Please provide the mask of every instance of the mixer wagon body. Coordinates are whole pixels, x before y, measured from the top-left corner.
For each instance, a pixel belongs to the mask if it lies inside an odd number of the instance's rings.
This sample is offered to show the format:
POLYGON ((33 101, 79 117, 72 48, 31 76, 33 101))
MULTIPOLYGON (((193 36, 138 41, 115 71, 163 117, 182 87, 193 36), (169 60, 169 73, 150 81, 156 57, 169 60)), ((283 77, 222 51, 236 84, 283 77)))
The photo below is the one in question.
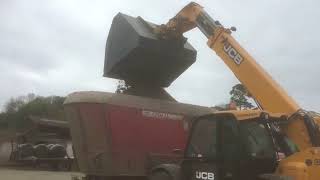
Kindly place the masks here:
POLYGON ((88 175, 120 177, 143 177, 147 176, 149 170, 156 165, 154 157, 162 157, 162 161, 166 157, 171 160, 176 159, 172 153, 174 149, 184 149, 186 142, 189 127, 192 117, 206 114, 215 111, 210 108, 141 97, 129 95, 100 92, 78 92, 69 95, 65 103, 65 110, 67 118, 70 122, 71 134, 76 157, 79 165, 80 171, 88 175))

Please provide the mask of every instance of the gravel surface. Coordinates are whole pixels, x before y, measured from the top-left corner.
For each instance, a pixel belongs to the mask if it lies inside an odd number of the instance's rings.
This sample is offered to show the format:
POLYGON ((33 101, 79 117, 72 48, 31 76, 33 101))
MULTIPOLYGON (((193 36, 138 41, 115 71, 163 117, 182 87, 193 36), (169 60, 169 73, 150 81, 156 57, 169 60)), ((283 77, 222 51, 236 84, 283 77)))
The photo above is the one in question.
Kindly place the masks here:
POLYGON ((83 178, 83 174, 79 173, 71 172, 54 172, 42 171, 20 170, 4 169, 0 169, 0 180, 76 180, 81 179, 82 176, 83 178))
POLYGON ((11 150, 11 144, 8 142, 3 142, 1 143, 0 144, 0 165, 6 164, 8 161, 10 156, 11 150))

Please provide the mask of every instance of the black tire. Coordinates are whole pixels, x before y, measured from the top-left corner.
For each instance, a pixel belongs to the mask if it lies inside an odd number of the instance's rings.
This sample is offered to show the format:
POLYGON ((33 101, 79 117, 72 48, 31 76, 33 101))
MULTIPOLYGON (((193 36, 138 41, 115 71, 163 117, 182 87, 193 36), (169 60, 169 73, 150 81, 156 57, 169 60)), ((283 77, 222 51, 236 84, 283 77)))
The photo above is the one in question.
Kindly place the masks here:
POLYGON ((160 171, 153 172, 149 178, 149 180, 173 180, 173 178, 168 172, 159 170, 160 171))
POLYGON ((28 144, 19 144, 18 147, 18 158, 21 159, 29 157, 32 157, 34 154, 33 150, 33 146, 31 144, 27 143, 28 144))
POLYGON ((33 146, 34 156, 38 158, 48 158, 49 151, 48 147, 44 144, 40 144, 33 146))

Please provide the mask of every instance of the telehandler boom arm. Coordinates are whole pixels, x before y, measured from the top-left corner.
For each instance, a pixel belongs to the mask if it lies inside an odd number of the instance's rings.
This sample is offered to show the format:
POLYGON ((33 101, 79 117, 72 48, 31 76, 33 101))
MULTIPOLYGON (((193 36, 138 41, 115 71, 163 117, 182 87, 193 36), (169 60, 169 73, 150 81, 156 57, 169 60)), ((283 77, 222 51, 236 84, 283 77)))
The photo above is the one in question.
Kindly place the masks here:
POLYGON ((155 29, 155 32, 162 38, 168 39, 181 38, 185 32, 197 27, 203 32, 208 39, 208 45, 224 62, 231 70, 242 84, 247 88, 250 93, 258 102, 263 109, 269 112, 276 113, 283 113, 287 114, 290 120, 283 130, 298 146, 302 150, 314 146, 320 146, 319 130, 314 120, 301 110, 300 106, 296 103, 294 99, 287 94, 276 82, 254 59, 231 35, 232 30, 236 30, 234 28, 228 29, 222 26, 219 22, 212 19, 203 9, 199 4, 192 2, 186 6, 173 18, 166 24, 162 25, 155 29))
POLYGON ((298 111, 300 108, 296 102, 277 84, 267 72, 263 70, 263 69, 246 50, 242 48, 238 42, 231 36, 231 30, 223 27, 218 21, 214 21, 203 9, 201 6, 195 3, 191 3, 185 7, 173 18, 165 25, 163 25, 158 29, 158 33, 162 34, 163 38, 177 38, 181 37, 183 33, 197 27, 205 34, 208 39, 208 46, 215 51, 217 55, 221 58, 232 71, 239 80, 250 92, 265 110, 275 113, 284 113, 292 114, 298 111))

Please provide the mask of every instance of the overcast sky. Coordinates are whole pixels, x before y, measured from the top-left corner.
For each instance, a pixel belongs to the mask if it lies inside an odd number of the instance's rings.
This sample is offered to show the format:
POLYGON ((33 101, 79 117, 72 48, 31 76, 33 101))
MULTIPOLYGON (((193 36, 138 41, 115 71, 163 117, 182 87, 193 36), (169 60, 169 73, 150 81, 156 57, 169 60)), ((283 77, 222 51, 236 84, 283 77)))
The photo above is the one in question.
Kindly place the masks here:
MULTIPOLYGON (((87 90, 93 90, 113 92, 118 81, 102 77, 103 71, 105 43, 113 17, 119 12, 135 16, 140 16, 149 21, 159 24, 165 22, 190 1, 179 0, 148 0, 80 1, 50 0, 44 1, 0 0, 0 107, 11 97, 26 94, 31 92, 42 96, 59 95, 64 96, 74 91, 87 90)), ((320 13, 320 2, 316 0, 307 0, 303 1, 293 0, 243 0, 239 1, 229 0, 209 0, 197 2, 203 5, 208 13, 227 27, 233 26, 237 27, 237 32, 233 33, 236 38, 256 59, 298 102, 304 109, 320 111, 320 61, 319 57, 320 47, 319 23, 320 13)), ((228 102, 229 92, 232 86, 238 82, 232 73, 215 54, 206 45, 206 39, 198 29, 184 34, 198 51, 197 62, 192 66, 169 87, 168 91, 179 101, 189 103, 210 106, 228 102)))

